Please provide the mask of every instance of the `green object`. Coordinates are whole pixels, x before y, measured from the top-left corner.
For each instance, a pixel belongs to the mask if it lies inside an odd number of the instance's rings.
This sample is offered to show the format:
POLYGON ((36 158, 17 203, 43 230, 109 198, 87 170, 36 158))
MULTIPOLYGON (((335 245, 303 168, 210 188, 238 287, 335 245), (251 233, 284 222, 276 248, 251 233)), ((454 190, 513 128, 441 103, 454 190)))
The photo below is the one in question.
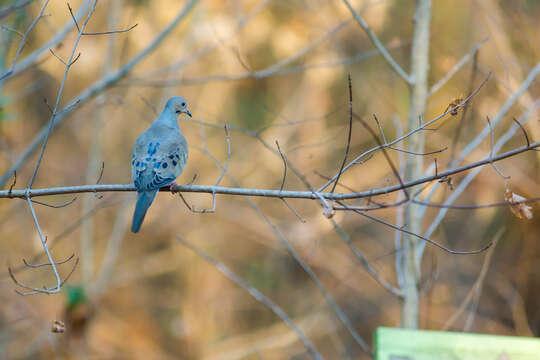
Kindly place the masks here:
POLYGON ((86 292, 82 286, 70 285, 72 286, 67 286, 66 289, 65 294, 67 299, 67 303, 66 306, 67 310, 71 310, 75 308, 77 306, 82 303, 85 303, 87 300, 86 292))
POLYGON ((531 360, 540 359, 540 339, 492 335, 450 332, 389 328, 381 327, 376 330, 375 341, 375 360, 531 360))

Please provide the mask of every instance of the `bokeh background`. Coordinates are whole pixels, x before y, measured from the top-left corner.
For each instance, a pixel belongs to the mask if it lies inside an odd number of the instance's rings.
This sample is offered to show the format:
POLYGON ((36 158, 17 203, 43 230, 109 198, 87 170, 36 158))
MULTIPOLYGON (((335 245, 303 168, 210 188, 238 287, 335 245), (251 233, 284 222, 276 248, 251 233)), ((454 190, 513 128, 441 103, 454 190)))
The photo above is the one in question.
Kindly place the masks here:
MULTIPOLYGON (((72 205, 57 209, 37 205, 37 216, 57 260, 75 254, 81 261, 60 295, 19 296, 6 268, 13 267, 19 280, 37 287, 54 283, 50 268, 23 269, 21 258, 44 262, 43 251, 26 203, 17 199, 0 199, 0 359, 90 358, 169 359, 299 359, 310 358, 295 333, 271 311, 177 240, 181 237, 206 251, 279 305, 304 332, 320 353, 329 358, 367 358, 301 266, 291 257, 277 236, 278 232, 310 267, 368 345, 377 326, 400 326, 401 302, 372 279, 316 201, 289 200, 303 222, 280 200, 217 195, 215 214, 191 213, 177 195, 159 193, 138 235, 128 231, 135 195, 131 193, 80 194, 72 205), (66 334, 51 333, 53 320, 66 321, 66 334)), ((408 117, 409 90, 381 57, 341 1, 309 0, 248 0, 218 1, 201 0, 158 47, 121 80, 72 111, 51 137, 34 187, 50 187, 96 183, 104 163, 100 184, 129 184, 132 142, 154 119, 170 96, 181 95, 187 99, 194 119, 181 118, 180 125, 190 145, 189 161, 178 182, 214 185, 228 156, 223 124, 230 124, 231 158, 222 186, 279 189, 283 174, 283 161, 275 151, 277 139, 284 154, 315 189, 339 170, 347 142, 348 106, 347 73, 352 77, 354 111, 372 123, 371 115, 376 113, 389 140, 395 138, 408 117)), ((464 122, 449 116, 438 130, 427 133, 426 150, 449 146, 447 151, 426 157, 426 165, 437 158, 440 169, 486 125, 485 116, 494 117, 540 58, 540 1, 434 0, 431 27, 429 84, 434 84, 481 40, 488 38, 478 52, 475 86, 491 71, 491 79, 476 96, 464 122)), ((505 207, 477 210, 451 210, 431 238, 454 249, 476 250, 492 240, 499 231, 504 231, 491 256, 479 295, 448 328, 505 335, 540 336, 540 259, 538 215, 531 220, 518 219, 505 207)), ((126 33, 107 36, 84 36, 79 44, 80 58, 71 68, 61 104, 65 105, 93 83, 122 66, 152 41, 183 7, 184 1, 102 0, 88 24, 88 32, 139 26, 126 33)), ((65 66, 47 51, 31 67, 0 85, 0 170, 3 174, 50 118, 44 99, 54 104, 65 66)), ((420 327, 427 329, 443 329, 477 280, 487 254, 456 256, 428 246, 423 259, 420 327)), ((487 166, 462 195, 457 203, 503 202, 506 185, 524 197, 540 196, 538 153, 529 152, 498 163, 500 170, 512 178, 506 182, 487 166)), ((414 1, 355 1, 351 2, 404 69, 408 70, 414 1)), ((352 213, 339 212, 334 218, 380 276, 396 284, 394 230, 352 213)), ((343 175, 340 183, 359 191, 397 183, 381 152, 343 175)), ((35 1, 2 19, 0 62, 8 70, 21 37, 11 30, 24 32, 40 10, 41 1, 35 1)), ((53 0, 30 35, 21 55, 21 60, 51 39, 71 18, 65 2, 53 0)), ((429 99, 426 120, 442 113, 450 102, 468 93, 473 75, 472 60, 429 99)), ((536 79, 494 130, 496 140, 540 94, 540 83, 536 79)), ((354 121, 350 153, 352 157, 377 144, 359 123, 354 121)), ((38 159, 35 153, 17 173, 17 188, 24 188, 38 159)), ((197 209, 213 207, 211 195, 188 193, 184 198, 197 209)), ((67 60, 77 33, 72 30, 53 51, 67 60)), ((525 125, 531 139, 540 140, 539 112, 533 112, 525 125)), ((284 188, 306 190, 306 184, 289 168, 284 188)), ((373 214, 395 224, 401 208, 379 210, 373 214)), ((480 160, 489 150, 488 139, 466 161, 480 160)), ((39 199, 59 205, 74 198, 67 195, 39 199)), ((524 138, 517 134, 502 150, 523 146, 524 138)), ((453 191, 443 185, 433 201, 444 201, 453 191)), ((427 228, 438 211, 429 208, 424 219, 427 228)), ((69 2, 75 11, 86 2, 74 0, 69 2)), ((58 267, 65 276, 73 262, 58 267)), ((399 165, 400 155, 393 151, 391 158, 399 165)), ((378 200, 393 201, 395 194, 378 200)), ((13 2, 0 1, 2 9, 13 2)), ((452 178, 457 185, 463 175, 452 178)))

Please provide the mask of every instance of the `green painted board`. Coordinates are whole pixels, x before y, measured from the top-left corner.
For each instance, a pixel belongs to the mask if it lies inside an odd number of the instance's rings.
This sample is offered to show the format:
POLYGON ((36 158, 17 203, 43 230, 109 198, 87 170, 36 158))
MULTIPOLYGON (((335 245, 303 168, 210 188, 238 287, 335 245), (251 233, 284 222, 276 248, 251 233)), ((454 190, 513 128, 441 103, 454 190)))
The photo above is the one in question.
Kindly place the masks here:
POLYGON ((540 360, 540 339, 505 336, 449 332, 389 328, 381 327, 376 330, 375 342, 376 360, 540 360))

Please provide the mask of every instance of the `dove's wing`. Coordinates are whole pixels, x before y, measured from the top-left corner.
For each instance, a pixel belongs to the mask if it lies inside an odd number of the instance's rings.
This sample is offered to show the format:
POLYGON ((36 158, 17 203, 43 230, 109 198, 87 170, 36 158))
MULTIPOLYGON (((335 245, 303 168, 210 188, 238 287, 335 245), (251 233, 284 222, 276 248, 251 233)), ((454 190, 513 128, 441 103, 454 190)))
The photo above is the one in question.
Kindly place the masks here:
POLYGON ((171 184, 182 172, 186 164, 188 152, 187 142, 178 128, 174 128, 159 126, 151 126, 148 130, 143 133, 136 141, 133 152, 132 159, 132 176, 138 195, 132 222, 132 226, 131 230, 135 233, 139 231, 147 211, 161 187, 171 184))
POLYGON ((186 164, 188 153, 187 143, 184 137, 178 129, 157 129, 151 127, 136 140, 132 158, 132 176, 135 186, 138 191, 145 191, 154 190, 172 183, 182 172, 186 164))

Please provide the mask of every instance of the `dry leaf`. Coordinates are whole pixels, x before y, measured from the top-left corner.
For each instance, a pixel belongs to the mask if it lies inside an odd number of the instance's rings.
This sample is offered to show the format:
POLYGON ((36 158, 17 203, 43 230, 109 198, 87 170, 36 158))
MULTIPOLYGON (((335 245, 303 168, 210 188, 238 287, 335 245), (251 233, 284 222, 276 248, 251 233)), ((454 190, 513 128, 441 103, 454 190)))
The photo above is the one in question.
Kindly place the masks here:
POLYGON ((53 323, 51 330, 51 332, 56 333, 64 333, 65 331, 65 323, 59 320, 55 320, 53 323))
POLYGON ((505 199, 510 205, 510 209, 515 216, 521 219, 532 219, 533 215, 532 211, 532 207, 523 202, 527 199, 517 194, 512 192, 509 188, 506 188, 505 195, 505 199))

